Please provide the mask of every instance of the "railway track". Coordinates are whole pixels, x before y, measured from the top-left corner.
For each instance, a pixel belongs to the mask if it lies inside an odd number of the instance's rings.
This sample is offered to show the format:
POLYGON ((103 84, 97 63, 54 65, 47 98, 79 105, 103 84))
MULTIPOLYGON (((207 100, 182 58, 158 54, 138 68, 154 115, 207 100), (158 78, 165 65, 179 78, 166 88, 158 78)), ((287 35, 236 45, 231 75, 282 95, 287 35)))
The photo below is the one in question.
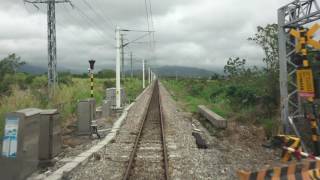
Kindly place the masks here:
POLYGON ((137 136, 134 145, 133 150, 130 155, 129 161, 123 178, 124 180, 131 179, 155 179, 159 180, 164 179, 164 180, 168 179, 168 169, 167 152, 165 142, 164 128, 162 114, 161 102, 160 101, 158 80, 154 84, 152 96, 149 102, 148 108, 145 114, 142 122, 137 136))

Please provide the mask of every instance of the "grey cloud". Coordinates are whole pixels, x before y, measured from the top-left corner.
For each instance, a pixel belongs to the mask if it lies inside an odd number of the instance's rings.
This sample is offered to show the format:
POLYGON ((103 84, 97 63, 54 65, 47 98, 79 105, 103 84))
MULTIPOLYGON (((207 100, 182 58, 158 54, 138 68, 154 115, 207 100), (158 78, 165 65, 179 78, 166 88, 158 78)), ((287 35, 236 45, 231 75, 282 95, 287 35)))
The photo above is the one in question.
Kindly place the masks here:
MULTIPOLYGON (((263 51, 252 42, 247 41, 248 37, 253 36, 256 30, 256 26, 276 22, 276 11, 281 5, 286 4, 288 0, 248 0, 244 1, 236 0, 165 0, 157 1, 151 0, 154 20, 156 43, 155 54, 156 58, 149 63, 153 65, 180 65, 210 69, 222 68, 229 57, 239 56, 246 59, 250 65, 262 65, 263 51)), ((86 71, 88 65, 87 61, 92 58, 96 59, 98 69, 114 67, 115 55, 115 38, 114 27, 111 27, 109 19, 112 19, 113 25, 118 25, 123 28, 142 29, 147 29, 144 0, 137 1, 127 0, 108 1, 104 0, 73 0, 74 4, 89 16, 91 20, 84 17, 81 13, 65 4, 57 4, 57 27, 58 65, 67 69, 74 69, 86 71), (83 2, 87 1, 98 13, 99 17, 83 2)), ((0 8, 0 59, 10 53, 15 52, 30 64, 46 64, 47 59, 46 22, 46 7, 42 5, 39 11, 29 4, 24 4, 22 0, 0 0, 2 4, 0 8)), ((135 57, 150 59, 149 44, 132 44, 125 51, 133 51, 135 57)), ((131 40, 142 34, 136 33, 127 33, 126 38, 131 40)), ((140 61, 136 61, 135 67, 140 67, 140 61)), ((148 41, 147 37, 140 41, 148 41)))

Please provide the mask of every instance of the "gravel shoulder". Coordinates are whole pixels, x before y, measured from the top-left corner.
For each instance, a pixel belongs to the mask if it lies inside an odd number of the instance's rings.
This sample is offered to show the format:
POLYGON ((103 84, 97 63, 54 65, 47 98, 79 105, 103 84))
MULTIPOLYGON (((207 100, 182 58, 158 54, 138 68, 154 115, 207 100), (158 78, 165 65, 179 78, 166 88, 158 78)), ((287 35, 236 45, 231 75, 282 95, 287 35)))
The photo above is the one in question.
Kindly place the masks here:
POLYGON ((169 160, 169 172, 172 179, 211 179, 224 180, 237 179, 236 171, 240 169, 254 170, 263 167, 279 158, 276 153, 269 149, 264 148, 260 145, 263 143, 264 139, 263 129, 252 126, 236 125, 234 128, 218 133, 220 137, 212 136, 209 133, 191 113, 183 112, 172 98, 169 92, 160 84, 161 99, 163 108, 167 144, 169 160), (200 133, 206 141, 208 145, 208 149, 198 149, 193 136, 192 135, 194 128, 202 130, 200 133))

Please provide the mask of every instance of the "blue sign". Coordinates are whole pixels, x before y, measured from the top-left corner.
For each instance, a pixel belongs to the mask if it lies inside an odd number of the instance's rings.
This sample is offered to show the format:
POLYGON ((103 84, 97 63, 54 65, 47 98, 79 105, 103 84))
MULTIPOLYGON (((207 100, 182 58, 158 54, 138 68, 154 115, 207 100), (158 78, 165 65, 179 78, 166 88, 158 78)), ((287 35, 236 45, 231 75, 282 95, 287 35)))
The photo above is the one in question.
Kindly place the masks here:
POLYGON ((3 141, 2 152, 2 156, 13 158, 16 158, 17 154, 17 147, 18 143, 17 142, 18 134, 19 118, 17 117, 6 117, 4 134, 3 141))

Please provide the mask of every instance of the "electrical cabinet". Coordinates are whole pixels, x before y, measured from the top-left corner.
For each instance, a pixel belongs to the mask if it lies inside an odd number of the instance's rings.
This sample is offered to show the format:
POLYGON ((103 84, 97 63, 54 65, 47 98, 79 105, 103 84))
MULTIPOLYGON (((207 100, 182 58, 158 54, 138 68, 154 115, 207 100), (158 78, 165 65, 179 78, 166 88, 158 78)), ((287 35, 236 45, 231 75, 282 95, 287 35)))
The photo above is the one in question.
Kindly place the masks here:
POLYGON ((107 100, 103 100, 102 105, 102 117, 105 118, 109 117, 111 112, 111 101, 107 100))
POLYGON ((89 135, 91 131, 90 127, 91 125, 92 120, 95 120, 96 103, 95 99, 91 98, 90 99, 80 100, 77 107, 77 113, 78 119, 77 123, 78 133, 80 135, 89 135))
POLYGON ((58 155, 61 151, 62 144, 61 133, 61 127, 59 115, 58 111, 55 109, 50 109, 46 110, 43 110, 40 114, 40 129, 39 150, 39 157, 40 163, 45 163, 49 161, 54 157, 58 155))
POLYGON ((1 179, 12 180, 16 180, 25 179, 29 175, 34 172, 37 168, 38 164, 39 139, 39 135, 40 127, 39 123, 41 110, 34 108, 29 108, 6 114, 5 120, 5 125, 3 137, 1 153, 0 160, 0 175, 1 179))
MULTIPOLYGON (((106 100, 110 101, 112 107, 115 107, 116 105, 116 88, 107 88, 106 91, 106 100)), ((122 104, 123 106, 126 101, 126 96, 125 91, 122 87, 121 89, 121 106, 122 104)))

